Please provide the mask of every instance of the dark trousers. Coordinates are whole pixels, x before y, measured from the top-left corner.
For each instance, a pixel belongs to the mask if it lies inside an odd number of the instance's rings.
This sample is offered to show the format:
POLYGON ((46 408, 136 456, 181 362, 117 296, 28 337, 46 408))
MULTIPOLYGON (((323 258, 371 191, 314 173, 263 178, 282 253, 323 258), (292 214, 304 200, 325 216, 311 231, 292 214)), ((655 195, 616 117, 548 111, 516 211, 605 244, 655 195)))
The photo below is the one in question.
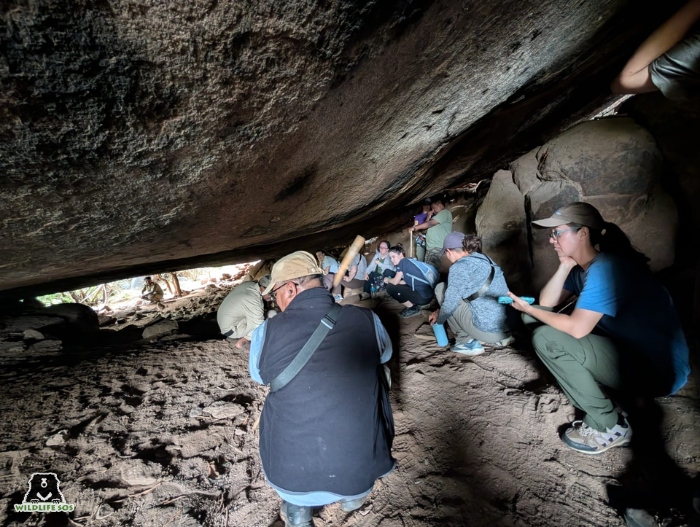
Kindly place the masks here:
POLYGON ((387 286, 386 290, 389 295, 401 303, 410 302, 414 305, 423 305, 428 304, 432 301, 432 296, 427 298, 420 295, 415 291, 412 290, 410 286, 404 284, 394 285, 390 283, 387 286))

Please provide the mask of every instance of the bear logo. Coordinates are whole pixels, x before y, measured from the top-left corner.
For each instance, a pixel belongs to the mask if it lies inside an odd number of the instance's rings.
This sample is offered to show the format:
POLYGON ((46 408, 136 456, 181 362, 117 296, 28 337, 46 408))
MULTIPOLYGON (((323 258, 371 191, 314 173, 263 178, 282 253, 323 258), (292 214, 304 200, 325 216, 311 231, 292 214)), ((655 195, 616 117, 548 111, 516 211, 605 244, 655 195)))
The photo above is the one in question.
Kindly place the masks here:
POLYGON ((55 473, 33 473, 28 481, 29 488, 24 497, 23 503, 51 503, 65 503, 64 497, 59 488, 60 481, 55 473))

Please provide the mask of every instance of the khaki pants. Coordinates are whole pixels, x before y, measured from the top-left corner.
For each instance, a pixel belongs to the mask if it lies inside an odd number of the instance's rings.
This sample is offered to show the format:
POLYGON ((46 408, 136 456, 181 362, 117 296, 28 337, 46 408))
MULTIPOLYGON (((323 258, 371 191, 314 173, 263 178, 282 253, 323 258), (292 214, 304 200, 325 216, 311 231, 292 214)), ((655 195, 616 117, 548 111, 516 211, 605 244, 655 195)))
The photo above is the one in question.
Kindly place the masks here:
MULTIPOLYGON (((496 332, 486 332, 479 329, 474 325, 472 312, 470 303, 463 299, 458 308, 447 321, 454 333, 457 342, 462 343, 466 342, 474 338, 486 343, 494 343, 510 337, 510 333, 496 332)), ((435 295, 437 300, 440 305, 443 303, 445 294, 446 285, 444 282, 437 285, 435 289, 435 295)))

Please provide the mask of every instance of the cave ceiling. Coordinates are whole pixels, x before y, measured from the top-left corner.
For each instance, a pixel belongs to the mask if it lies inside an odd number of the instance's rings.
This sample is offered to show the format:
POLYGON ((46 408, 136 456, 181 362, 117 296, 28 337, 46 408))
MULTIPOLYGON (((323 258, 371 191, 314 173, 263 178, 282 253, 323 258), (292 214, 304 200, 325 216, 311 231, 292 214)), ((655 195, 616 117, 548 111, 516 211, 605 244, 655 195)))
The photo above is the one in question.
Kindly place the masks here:
POLYGON ((610 101, 607 85, 629 54, 657 23, 679 4, 615 0, 473 1, 266 1, 194 0, 183 2, 132 0, 43 0, 0 3, 0 291, 16 295, 54 292, 139 274, 244 261, 283 254, 295 249, 339 245, 358 233, 371 237, 406 222, 407 207, 426 195, 487 177, 518 155, 610 101))

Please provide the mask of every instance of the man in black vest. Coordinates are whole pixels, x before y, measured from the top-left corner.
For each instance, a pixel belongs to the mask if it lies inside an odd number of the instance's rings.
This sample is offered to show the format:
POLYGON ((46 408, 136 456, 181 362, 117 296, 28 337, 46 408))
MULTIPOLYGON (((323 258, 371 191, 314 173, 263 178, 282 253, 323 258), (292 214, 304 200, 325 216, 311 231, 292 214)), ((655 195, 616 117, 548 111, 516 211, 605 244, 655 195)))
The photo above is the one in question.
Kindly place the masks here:
MULTIPOLYGON (((376 480, 392 471, 395 465, 391 452, 393 421, 389 405, 381 403, 382 388, 379 375, 392 353, 391 342, 382 324, 373 312, 353 306, 343 306, 331 330, 325 336, 302 369, 282 388, 269 393, 262 412, 260 428, 260 453, 264 472, 269 483, 282 498, 281 517, 288 526, 311 526, 312 509, 339 501, 344 511, 354 511, 361 506, 376 480)), ((262 384, 269 384, 283 372, 304 346, 336 302, 322 283, 322 271, 310 253, 298 251, 279 260, 273 267, 271 284, 262 294, 272 294, 282 313, 264 322, 253 334, 249 364, 251 377, 262 384)))

